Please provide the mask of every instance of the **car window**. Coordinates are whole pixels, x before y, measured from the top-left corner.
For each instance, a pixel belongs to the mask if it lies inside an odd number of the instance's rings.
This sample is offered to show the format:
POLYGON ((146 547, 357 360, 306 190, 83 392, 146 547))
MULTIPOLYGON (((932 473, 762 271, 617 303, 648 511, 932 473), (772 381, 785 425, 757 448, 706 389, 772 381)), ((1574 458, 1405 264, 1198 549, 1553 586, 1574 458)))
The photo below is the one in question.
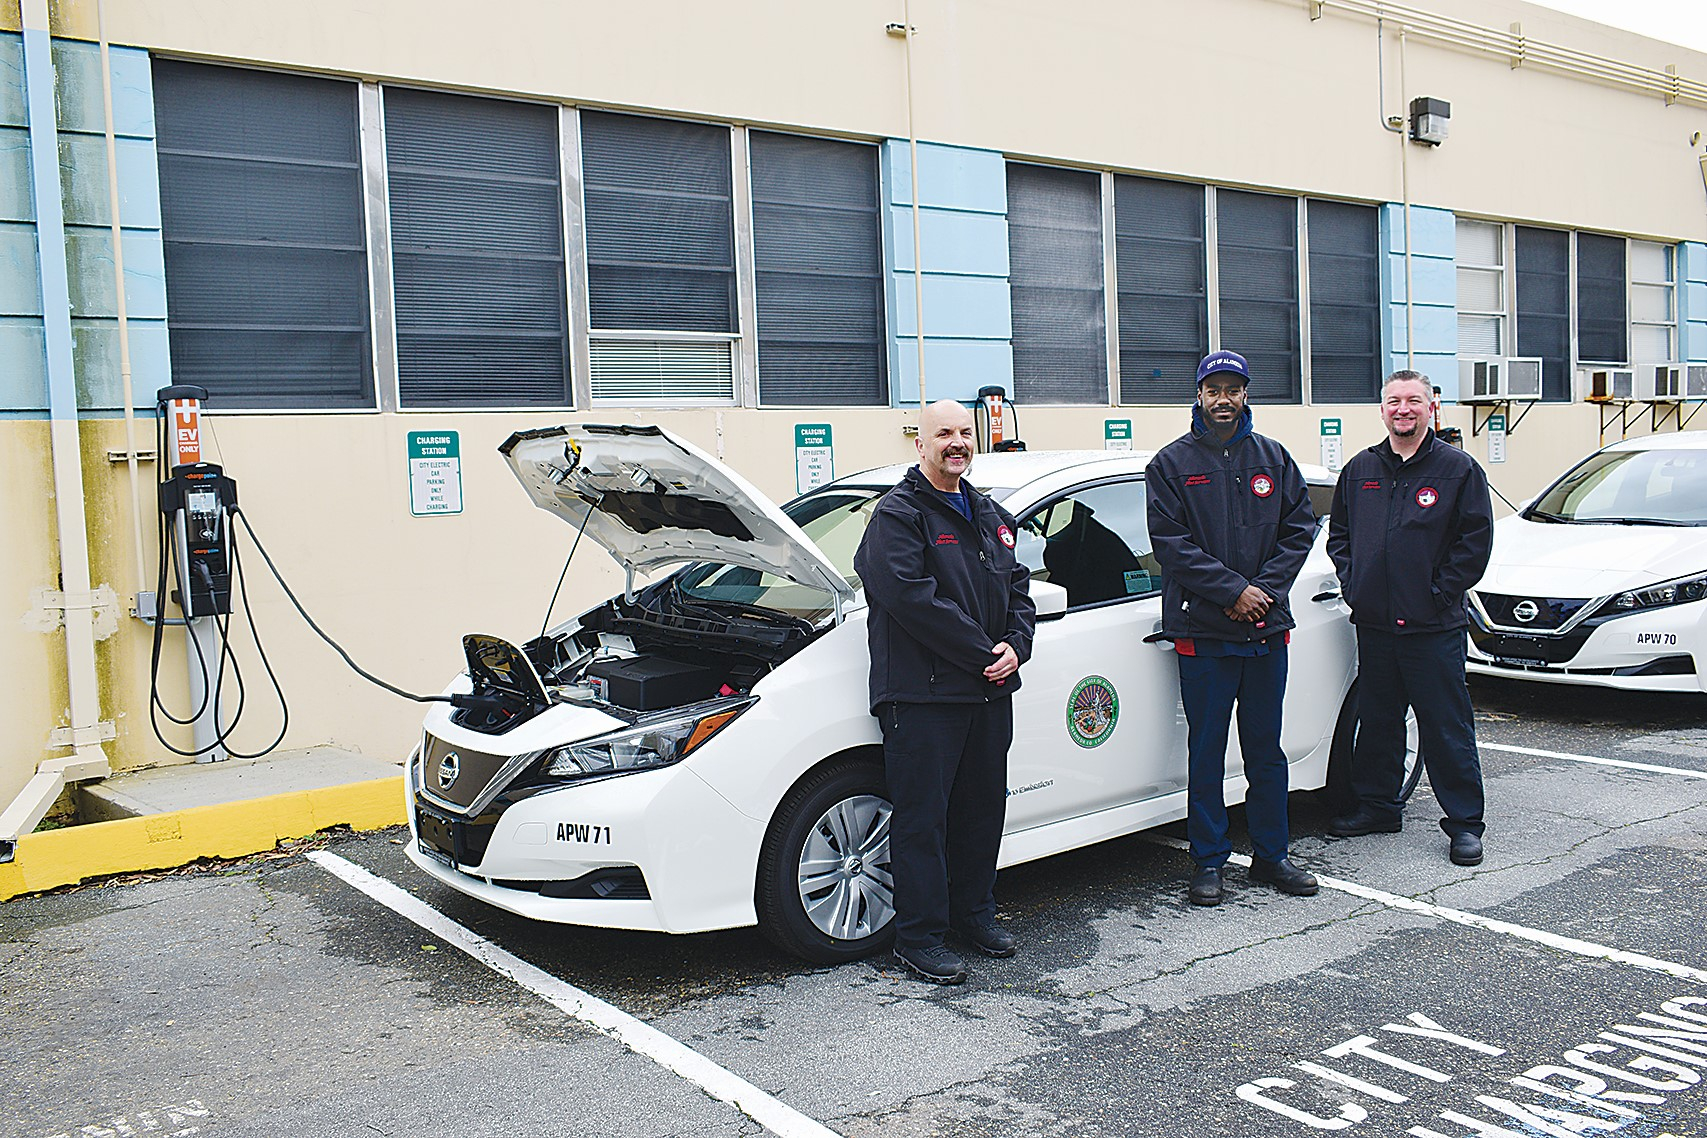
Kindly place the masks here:
MULTIPOLYGON (((829 592, 800 585, 776 576, 746 567, 705 563, 691 566, 681 574, 677 586, 689 598, 763 607, 814 621, 833 611, 834 600, 829 592)), ((795 522, 853 588, 861 587, 852 562, 882 489, 851 488, 806 495, 783 507, 785 513, 795 522)))
POLYGON ((1707 525, 1707 452, 1682 450, 1604 452, 1592 456, 1555 483, 1531 508, 1528 514, 1541 520, 1586 523, 1642 523, 1678 525, 1707 525))
POLYGON ((1327 522, 1330 516, 1335 487, 1333 483, 1324 484, 1308 483, 1307 490, 1311 507, 1316 519, 1316 525, 1318 530, 1327 522))
POLYGON ((1156 594, 1161 588, 1160 567, 1149 541, 1145 516, 1146 499, 1144 482, 1135 480, 1084 487, 1039 507, 1021 520, 1015 553, 1038 580, 1049 581, 1067 589, 1069 609, 1156 594))

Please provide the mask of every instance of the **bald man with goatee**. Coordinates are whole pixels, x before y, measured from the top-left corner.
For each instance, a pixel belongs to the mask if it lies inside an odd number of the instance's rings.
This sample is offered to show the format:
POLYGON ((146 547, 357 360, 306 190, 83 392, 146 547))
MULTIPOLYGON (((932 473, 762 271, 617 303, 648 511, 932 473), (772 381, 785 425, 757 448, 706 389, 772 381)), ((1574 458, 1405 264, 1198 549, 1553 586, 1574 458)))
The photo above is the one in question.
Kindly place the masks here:
POLYGON ((882 725, 887 782, 893 807, 890 829, 897 959, 915 975, 932 983, 959 984, 967 977, 964 962, 944 941, 951 929, 986 956, 1006 957, 1016 952, 1015 938, 997 923, 993 891, 1005 810, 1007 755, 1012 736, 1012 694, 1020 685, 1019 667, 1030 655, 1035 612, 1028 590, 1029 572, 1014 556, 1016 520, 966 479, 976 452, 972 416, 959 402, 941 401, 922 409, 916 445, 920 461, 880 500, 854 560, 869 603, 870 706, 882 725))

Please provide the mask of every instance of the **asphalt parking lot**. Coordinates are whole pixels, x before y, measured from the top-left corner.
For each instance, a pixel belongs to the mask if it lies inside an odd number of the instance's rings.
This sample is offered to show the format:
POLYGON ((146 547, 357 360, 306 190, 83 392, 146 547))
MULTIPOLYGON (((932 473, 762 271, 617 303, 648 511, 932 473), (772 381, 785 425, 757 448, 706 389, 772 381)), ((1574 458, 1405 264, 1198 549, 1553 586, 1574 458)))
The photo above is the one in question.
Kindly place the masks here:
POLYGON ((822 969, 781 956, 751 930, 680 938, 537 925, 484 908, 421 877, 402 857, 400 831, 333 836, 299 852, 28 897, 0 906, 0 1131, 12 1136, 607 1135, 1298 1135, 1333 1129, 1353 1135, 1707 1135, 1707 697, 1641 697, 1499 681, 1473 681, 1490 807, 1486 862, 1473 870, 1450 865, 1425 782, 1400 834, 1331 842, 1313 798, 1294 795, 1295 858, 1337 883, 1312 899, 1284 897, 1232 875, 1229 902, 1212 911, 1187 905, 1178 826, 1005 871, 997 895, 1023 950, 1012 960, 980 961, 966 986, 943 990, 909 980, 886 958, 822 969))

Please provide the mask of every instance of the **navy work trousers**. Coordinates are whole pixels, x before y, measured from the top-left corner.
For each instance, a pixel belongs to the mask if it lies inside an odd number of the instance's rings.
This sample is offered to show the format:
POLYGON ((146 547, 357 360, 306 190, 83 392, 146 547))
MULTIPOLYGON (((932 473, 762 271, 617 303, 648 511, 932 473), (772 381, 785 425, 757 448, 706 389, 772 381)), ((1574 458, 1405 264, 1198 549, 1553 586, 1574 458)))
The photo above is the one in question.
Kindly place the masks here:
POLYGON ((1231 851, 1223 786, 1231 720, 1236 702, 1240 746, 1247 781, 1246 818, 1254 854, 1261 860, 1275 863, 1287 857, 1289 840, 1287 763, 1280 745, 1281 713, 1288 663, 1287 649, 1283 644, 1273 646, 1265 655, 1178 656, 1182 699, 1187 718, 1189 771, 1187 831, 1193 860, 1201 867, 1221 867, 1231 851))
POLYGON ((1404 634, 1357 627, 1359 671, 1359 725, 1351 777, 1360 805, 1376 817, 1398 821, 1403 809, 1398 799, 1406 750, 1405 708, 1415 710, 1420 750, 1433 792, 1445 816, 1440 825, 1450 836, 1466 833, 1480 837, 1485 832, 1483 787, 1473 724, 1473 713, 1465 678, 1466 634, 1463 629, 1404 634))
POLYGON ((887 781, 893 812, 890 823, 890 852, 894 886, 896 940, 899 947, 924 948, 942 944, 951 923, 987 924, 995 918, 994 883, 1005 814, 1007 756, 1012 737, 1012 700, 1004 698, 978 703, 888 703, 880 709, 887 781))

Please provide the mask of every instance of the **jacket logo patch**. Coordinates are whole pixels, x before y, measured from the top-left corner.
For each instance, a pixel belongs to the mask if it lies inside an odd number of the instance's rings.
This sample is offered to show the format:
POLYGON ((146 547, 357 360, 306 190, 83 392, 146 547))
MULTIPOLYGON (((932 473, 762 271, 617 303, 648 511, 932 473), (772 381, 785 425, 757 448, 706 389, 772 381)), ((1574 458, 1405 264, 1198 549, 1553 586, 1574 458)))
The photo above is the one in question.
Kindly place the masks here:
POLYGON ((1418 491, 1416 495, 1417 504, 1426 510, 1436 504, 1439 499, 1439 494, 1434 488, 1425 486, 1418 491))
POLYGON ((1186 486, 1202 486, 1211 484, 1211 477, 1206 474, 1189 475, 1184 482, 1186 486))
POLYGON ((1005 524, 998 528, 997 535, 1003 544, 1010 549, 1014 548, 1015 544, 1015 537, 1005 524))
POLYGON ((1378 480, 1367 480, 1362 483, 1360 489, 1365 490, 1377 490, 1381 489, 1381 482, 1378 480))
POLYGON ((1250 484, 1251 490, 1254 495, 1261 498, 1265 498, 1271 495, 1274 489, 1274 484, 1270 476, 1258 474, 1252 478, 1250 484))
POLYGON ((941 533, 936 538, 934 544, 938 546, 955 545, 959 544, 957 536, 951 533, 941 533))

